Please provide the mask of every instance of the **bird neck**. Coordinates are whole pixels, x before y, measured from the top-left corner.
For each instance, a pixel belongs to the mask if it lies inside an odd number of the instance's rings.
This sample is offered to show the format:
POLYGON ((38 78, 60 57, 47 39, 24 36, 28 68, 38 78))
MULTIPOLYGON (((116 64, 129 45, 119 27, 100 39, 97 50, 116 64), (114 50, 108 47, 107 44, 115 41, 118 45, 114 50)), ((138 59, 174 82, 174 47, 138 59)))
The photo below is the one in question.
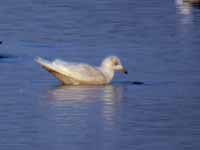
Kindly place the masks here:
POLYGON ((106 78, 108 84, 113 78, 114 76, 114 70, 111 69, 103 65, 100 67, 100 69, 106 78))

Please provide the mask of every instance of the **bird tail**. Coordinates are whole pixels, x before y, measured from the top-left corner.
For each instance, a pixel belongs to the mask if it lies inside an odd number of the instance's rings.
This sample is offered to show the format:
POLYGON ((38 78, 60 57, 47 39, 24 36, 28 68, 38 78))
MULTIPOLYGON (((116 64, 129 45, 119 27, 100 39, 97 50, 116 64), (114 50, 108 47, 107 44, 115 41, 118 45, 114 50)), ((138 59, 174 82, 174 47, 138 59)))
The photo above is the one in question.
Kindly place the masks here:
POLYGON ((55 70, 55 69, 52 63, 49 61, 40 57, 39 57, 34 60, 44 68, 48 70, 55 70))
POLYGON ((49 72, 59 80, 63 83, 66 84, 74 84, 73 81, 73 79, 65 74, 65 72, 57 66, 55 66, 55 64, 45 59, 39 57, 34 60, 39 64, 45 69, 49 72))

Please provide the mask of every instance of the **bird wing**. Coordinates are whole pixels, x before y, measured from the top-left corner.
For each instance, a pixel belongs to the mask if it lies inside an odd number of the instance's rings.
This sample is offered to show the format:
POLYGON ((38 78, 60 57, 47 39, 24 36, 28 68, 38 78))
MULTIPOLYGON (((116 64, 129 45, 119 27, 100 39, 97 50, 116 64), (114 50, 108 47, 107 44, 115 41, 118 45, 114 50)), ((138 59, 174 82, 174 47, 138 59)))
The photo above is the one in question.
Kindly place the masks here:
POLYGON ((65 74, 66 75, 72 78, 76 79, 80 81, 87 82, 105 82, 106 79, 102 72, 98 69, 87 64, 77 63, 71 63, 60 60, 55 60, 54 62, 53 60, 53 65, 57 68, 58 68, 64 72, 65 74))
POLYGON ((86 64, 81 64, 65 62, 66 61, 58 60, 58 59, 52 62, 46 60, 41 58, 38 58, 36 61, 43 67, 46 69, 55 76, 60 79, 60 78, 69 78, 66 80, 70 80, 70 82, 74 82, 76 81, 84 83, 97 84, 103 84, 107 82, 106 78, 100 70, 96 68, 86 64), (59 76, 62 75, 61 77, 59 76), (63 76, 64 74, 64 77, 63 76))

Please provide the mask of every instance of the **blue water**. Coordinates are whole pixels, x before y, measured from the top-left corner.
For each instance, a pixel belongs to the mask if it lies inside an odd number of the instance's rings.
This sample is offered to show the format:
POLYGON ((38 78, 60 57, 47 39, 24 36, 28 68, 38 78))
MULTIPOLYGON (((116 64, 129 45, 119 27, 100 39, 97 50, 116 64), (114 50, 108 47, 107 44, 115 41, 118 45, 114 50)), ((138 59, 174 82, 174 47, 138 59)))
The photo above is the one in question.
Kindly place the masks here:
POLYGON ((67 150, 97 149, 102 150, 153 150, 157 149, 168 150, 198 150, 200 146, 200 49, 200 8, 183 5, 177 1, 169 0, 138 1, 132 0, 43 0, 7 0, 1 2, 0 9, 0 57, 0 150, 67 150), (49 59, 60 58, 67 61, 85 62, 94 65, 98 65, 104 57, 113 54, 118 55, 130 73, 126 76, 117 72, 112 84, 105 86, 61 86, 58 81, 34 62, 35 57, 40 56, 49 59))

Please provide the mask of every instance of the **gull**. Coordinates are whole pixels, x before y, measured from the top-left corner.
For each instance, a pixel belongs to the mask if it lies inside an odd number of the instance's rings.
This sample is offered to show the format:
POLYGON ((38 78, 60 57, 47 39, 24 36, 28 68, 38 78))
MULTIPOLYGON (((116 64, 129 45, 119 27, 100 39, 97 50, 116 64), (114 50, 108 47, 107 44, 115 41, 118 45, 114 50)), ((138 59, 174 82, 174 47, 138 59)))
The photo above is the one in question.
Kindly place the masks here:
POLYGON ((102 85, 109 84, 113 78, 115 73, 117 70, 122 72, 126 74, 128 73, 126 69, 123 66, 120 60, 117 56, 110 56, 104 59, 99 67, 94 67, 88 64, 82 63, 67 62, 59 59, 55 59, 54 61, 49 61, 45 59, 38 57, 35 61, 59 80, 65 85, 102 85))

